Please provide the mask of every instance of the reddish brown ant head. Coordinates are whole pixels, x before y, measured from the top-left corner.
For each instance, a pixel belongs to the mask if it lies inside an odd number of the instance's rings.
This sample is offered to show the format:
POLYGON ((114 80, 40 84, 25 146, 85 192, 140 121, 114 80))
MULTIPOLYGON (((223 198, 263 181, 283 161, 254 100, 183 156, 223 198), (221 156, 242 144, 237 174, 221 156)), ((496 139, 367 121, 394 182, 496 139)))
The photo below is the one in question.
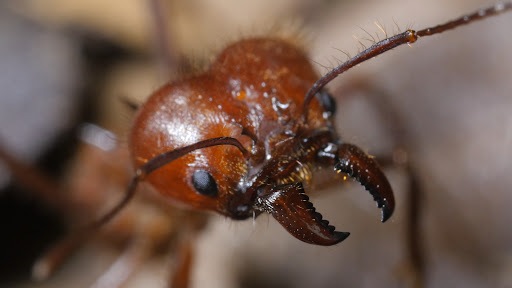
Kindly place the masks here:
POLYGON ((321 245, 333 245, 346 238, 349 233, 336 231, 315 209, 304 192, 303 183, 310 183, 316 169, 322 167, 333 167, 336 172, 346 174, 358 181, 370 192, 382 212, 382 221, 386 221, 394 212, 394 196, 388 181, 374 160, 358 148, 341 141, 336 134, 332 120, 336 108, 333 99, 321 89, 340 74, 361 63, 403 44, 414 43, 421 37, 432 35, 511 10, 512 2, 505 2, 461 17, 443 24, 417 31, 409 30, 380 41, 333 69, 318 80, 305 54, 289 41, 269 38, 246 39, 226 47, 206 73, 166 85, 153 94, 136 117, 130 138, 132 156, 137 170, 124 199, 108 213, 96 222, 94 226, 102 225, 114 216, 134 195, 138 182, 145 180, 167 198, 199 209, 215 211, 235 219, 243 219, 267 211, 292 235, 305 242, 321 245))
POLYGON ((154 93, 142 107, 135 120, 130 139, 132 153, 136 167, 150 167, 151 173, 145 179, 155 189, 170 200, 181 202, 197 209, 211 210, 235 219, 245 219, 264 212, 272 214, 292 235, 306 242, 324 245, 332 245, 346 238, 349 233, 337 232, 314 209, 304 192, 303 185, 310 182, 317 168, 326 166, 351 175, 368 187, 383 210, 384 220, 390 216, 393 210, 393 197, 387 181, 373 161, 361 152, 347 154, 346 144, 341 144, 334 129, 332 118, 336 107, 333 98, 323 91, 307 106, 308 116, 306 120, 302 118, 306 93, 318 78, 305 54, 294 45, 284 40, 258 38, 242 40, 224 49, 208 71, 202 74, 166 85, 154 93), (154 165, 155 159, 170 151, 176 151, 185 147, 193 147, 189 150, 166 159, 162 165, 154 165), (360 169, 368 171, 361 174, 360 169))

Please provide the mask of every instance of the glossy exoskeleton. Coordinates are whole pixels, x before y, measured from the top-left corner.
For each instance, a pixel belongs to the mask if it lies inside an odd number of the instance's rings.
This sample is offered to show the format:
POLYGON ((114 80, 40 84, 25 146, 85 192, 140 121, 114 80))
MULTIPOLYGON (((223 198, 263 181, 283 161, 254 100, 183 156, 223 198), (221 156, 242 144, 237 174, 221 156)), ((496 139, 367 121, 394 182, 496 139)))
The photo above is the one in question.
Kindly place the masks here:
POLYGON ((323 168, 345 173, 358 180, 372 195, 382 209, 382 221, 388 220, 394 210, 394 199, 390 185, 374 160, 358 148, 340 140, 335 130, 333 119, 336 108, 334 100, 326 91, 320 91, 308 107, 308 117, 303 120, 305 95, 318 78, 306 56, 296 45, 281 39, 258 38, 239 41, 223 50, 207 72, 198 76, 165 85, 153 94, 141 108, 135 120, 130 137, 130 142, 135 166, 139 167, 167 152, 185 149, 191 153, 175 152, 181 157, 156 170, 145 179, 157 190, 171 199, 183 202, 195 208, 215 211, 234 219, 245 219, 264 212, 270 213, 292 235, 305 242, 322 245, 337 244, 349 235, 345 232, 336 232, 332 226, 317 213, 304 192, 304 186, 311 182, 314 172, 323 168))

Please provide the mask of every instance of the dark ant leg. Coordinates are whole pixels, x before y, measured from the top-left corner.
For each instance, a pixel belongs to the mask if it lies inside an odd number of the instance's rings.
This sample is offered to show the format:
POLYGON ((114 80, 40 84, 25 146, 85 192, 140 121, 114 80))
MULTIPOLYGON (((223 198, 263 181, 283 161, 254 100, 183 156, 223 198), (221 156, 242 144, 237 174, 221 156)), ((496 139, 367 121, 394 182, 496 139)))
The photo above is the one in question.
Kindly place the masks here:
POLYGON ((142 238, 144 239, 134 239, 127 247, 123 248, 122 253, 116 260, 96 281, 91 287, 98 288, 110 288, 123 287, 134 273, 150 256, 154 247, 150 239, 142 238))
POLYGON ((7 167, 12 175, 13 181, 18 185, 22 186, 28 190, 37 193, 36 197, 40 199, 50 206, 54 208, 62 209, 63 205, 63 201, 58 195, 60 187, 55 180, 46 175, 41 171, 29 164, 23 162, 10 154, 0 143, 0 159, 7 167))
POLYGON ((153 21, 155 50, 157 51, 158 59, 160 59, 160 67, 163 75, 167 77, 175 72, 179 61, 178 56, 174 48, 170 43, 170 32, 168 28, 167 18, 165 14, 168 10, 165 4, 162 0, 148 0, 148 5, 150 14, 153 21))
POLYGON ((191 271, 193 266, 194 258, 194 243, 189 241, 182 241, 182 242, 175 256, 174 269, 170 274, 169 281, 169 287, 181 287, 185 288, 189 287, 191 276, 191 271))
POLYGON ((425 246, 423 242, 422 231, 422 225, 423 207, 422 203, 424 199, 424 192, 419 182, 419 175, 417 175, 417 170, 413 168, 411 163, 407 162, 405 168, 409 177, 409 182, 406 214, 408 218, 406 230, 406 241, 409 263, 411 268, 410 287, 418 287, 418 288, 426 286, 426 271, 425 246))
POLYGON ((384 123, 384 127, 395 142, 391 156, 379 156, 377 160, 382 166, 389 167, 398 166, 404 169, 408 177, 408 183, 406 205, 406 212, 407 218, 405 237, 408 269, 406 279, 407 283, 407 287, 413 287, 420 288, 425 286, 426 277, 425 264, 425 249, 422 234, 423 191, 417 170, 414 166, 414 161, 408 153, 410 145, 410 140, 403 120, 395 107, 388 101, 389 97, 385 97, 385 92, 373 86, 363 79, 358 78, 350 82, 350 85, 337 89, 334 95, 343 95, 343 97, 348 97, 355 92, 363 92, 366 100, 372 104, 371 108, 377 113, 377 117, 381 119, 380 123, 384 123))
POLYGON ((57 269, 61 267, 63 263, 89 239, 91 235, 83 233, 70 233, 54 245, 40 257, 37 259, 32 268, 32 279, 39 281, 44 281, 53 275, 57 269))
POLYGON ((190 212, 185 212, 184 222, 185 228, 178 236, 175 249, 170 250, 174 252, 173 254, 171 272, 168 281, 169 287, 181 287, 186 288, 190 286, 191 275, 194 268, 194 264, 196 244, 196 240, 200 231, 204 229, 207 223, 208 217, 206 214, 190 212))

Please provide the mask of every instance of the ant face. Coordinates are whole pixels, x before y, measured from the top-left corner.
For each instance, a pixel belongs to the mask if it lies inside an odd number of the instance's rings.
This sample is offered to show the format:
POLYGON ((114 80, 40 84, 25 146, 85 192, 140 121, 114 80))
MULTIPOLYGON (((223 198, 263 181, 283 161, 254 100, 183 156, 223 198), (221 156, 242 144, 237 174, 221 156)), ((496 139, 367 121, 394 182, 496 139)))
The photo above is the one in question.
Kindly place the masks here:
POLYGON ((142 107, 133 126, 131 140, 136 165, 140 166, 159 154, 176 148, 194 144, 201 140, 219 137, 232 137, 238 140, 250 154, 247 158, 235 147, 211 147, 195 151, 154 172, 147 180, 157 189, 177 200, 199 209, 212 210, 236 219, 242 219, 253 216, 256 192, 261 186, 282 184, 282 180, 269 175, 263 178, 258 176, 269 162, 278 158, 280 162, 292 160, 297 144, 293 139, 307 130, 330 126, 334 103, 328 94, 322 93, 321 99, 330 111, 325 110, 316 100, 312 106, 309 121, 304 126, 298 123, 302 110, 303 96, 317 77, 305 55, 286 41, 262 38, 245 40, 226 48, 206 73, 163 86, 142 107))

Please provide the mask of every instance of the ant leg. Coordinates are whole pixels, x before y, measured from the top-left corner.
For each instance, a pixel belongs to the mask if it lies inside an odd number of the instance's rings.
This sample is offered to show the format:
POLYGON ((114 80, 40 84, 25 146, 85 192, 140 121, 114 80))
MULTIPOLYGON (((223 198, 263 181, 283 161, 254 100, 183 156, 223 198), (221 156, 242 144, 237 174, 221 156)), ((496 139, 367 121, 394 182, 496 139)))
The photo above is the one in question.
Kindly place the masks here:
POLYGON ((174 75, 177 71, 177 69, 183 62, 176 49, 175 45, 172 45, 172 36, 168 23, 166 14, 170 11, 168 4, 161 0, 148 0, 148 7, 152 20, 154 29, 153 29, 155 49, 157 53, 159 61, 159 67, 164 79, 174 75))
POLYGON ((12 175, 12 178, 16 184, 21 186, 29 191, 33 192, 37 198, 45 202, 45 203, 53 208, 57 208, 62 209, 63 205, 63 199, 60 197, 56 197, 60 187, 56 181, 33 166, 17 158, 7 151, 0 142, 0 159, 7 167, 12 175))
POLYGON ((409 179, 406 203, 406 231, 405 233, 407 273, 406 279, 407 287, 415 287, 420 288, 425 286, 426 280, 425 250, 422 236, 423 196, 423 192, 417 170, 414 165, 414 161, 408 153, 410 145, 410 140, 403 121, 393 104, 388 101, 389 97, 383 97, 384 92, 361 78, 357 78, 350 82, 350 85, 341 87, 335 91, 334 95, 342 95, 346 97, 356 92, 364 92, 365 98, 370 104, 384 124, 387 131, 393 138, 395 142, 391 156, 383 157, 377 157, 378 162, 384 166, 398 166, 404 169, 409 179))
POLYGON ((194 261, 197 235, 206 227, 208 219, 206 214, 194 212, 185 212, 185 217, 183 218, 184 228, 178 236, 175 248, 172 256, 173 263, 171 269, 168 282, 169 287, 181 287, 186 288, 190 286, 190 281, 194 267, 194 261))
POLYGON ((96 281, 90 288, 111 288, 122 287, 146 260, 151 256, 153 248, 153 243, 148 239, 139 237, 143 239, 135 239, 126 247, 122 249, 122 254, 117 259, 96 281))
POLYGON ((61 240, 55 244, 42 256, 37 259, 32 268, 32 279, 39 281, 43 281, 47 279, 54 274, 55 271, 60 268, 63 263, 88 240, 90 235, 85 235, 81 233, 70 233, 61 240))
POLYGON ((422 189, 416 169, 411 161, 407 160, 407 153, 401 148, 395 148, 391 157, 377 157, 378 162, 385 167, 399 166, 404 170, 408 178, 408 183, 405 204, 407 202, 405 215, 407 215, 407 220, 405 230, 406 256, 406 266, 404 279, 407 283, 406 287, 410 287, 421 288, 425 286, 426 282, 426 278, 424 248, 422 233, 423 197, 424 193, 422 189))
POLYGON ((191 277, 191 272, 193 268, 194 256, 194 241, 182 241, 181 245, 179 246, 175 255, 174 256, 174 268, 173 272, 169 274, 169 287, 181 287, 185 288, 189 286, 191 277))

